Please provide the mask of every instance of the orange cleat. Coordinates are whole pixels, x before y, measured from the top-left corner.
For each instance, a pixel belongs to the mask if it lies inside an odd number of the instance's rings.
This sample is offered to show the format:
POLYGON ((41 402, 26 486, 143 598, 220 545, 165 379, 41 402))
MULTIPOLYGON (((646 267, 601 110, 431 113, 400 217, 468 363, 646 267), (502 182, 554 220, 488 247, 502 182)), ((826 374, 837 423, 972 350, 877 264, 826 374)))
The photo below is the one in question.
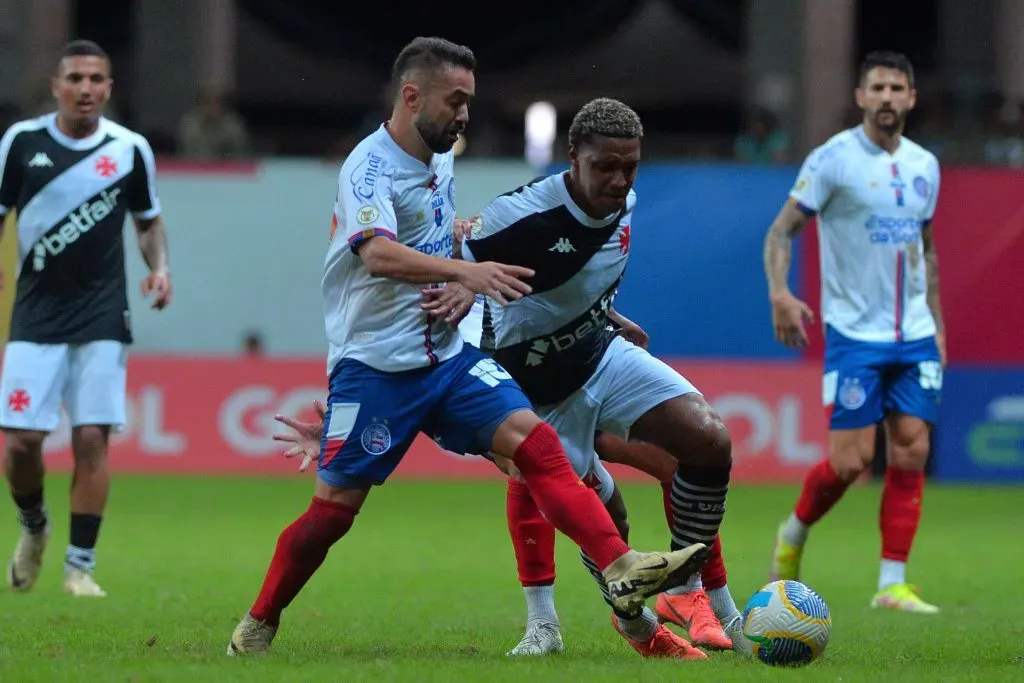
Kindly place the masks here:
POLYGON ((725 632, 714 612, 709 599, 704 590, 697 590, 680 595, 670 595, 664 592, 658 595, 655 608, 660 621, 674 623, 687 630, 693 644, 713 650, 732 650, 733 642, 725 632))
POLYGON ((618 622, 613 612, 611 619, 613 626, 622 636, 643 658, 672 658, 686 660, 704 660, 708 658, 707 654, 698 649, 663 625, 659 623, 653 636, 645 642, 638 642, 628 637, 619 627, 618 622))

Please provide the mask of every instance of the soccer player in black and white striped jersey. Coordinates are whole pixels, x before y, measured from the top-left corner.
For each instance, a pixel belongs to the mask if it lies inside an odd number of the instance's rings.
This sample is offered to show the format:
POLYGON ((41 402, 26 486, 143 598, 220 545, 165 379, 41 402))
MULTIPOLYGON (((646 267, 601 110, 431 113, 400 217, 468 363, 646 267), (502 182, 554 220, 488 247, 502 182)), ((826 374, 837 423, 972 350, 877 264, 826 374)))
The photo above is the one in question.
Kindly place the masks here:
POLYGON ((22 534, 6 573, 8 582, 14 590, 30 590, 38 577, 51 528, 43 499, 43 440, 58 426, 62 406, 71 423, 74 473, 70 497, 70 539, 65 558, 65 590, 72 595, 102 597, 105 593, 94 580, 95 548, 109 489, 107 454, 110 431, 125 424, 126 352, 132 340, 127 295, 123 233, 126 212, 133 215, 142 254, 151 271, 142 284, 143 296, 153 295, 152 306, 161 310, 170 303, 172 294, 166 237, 155 187, 155 163, 150 146, 142 136, 101 116, 112 87, 110 60, 101 47, 89 41, 74 41, 64 48, 51 83, 58 109, 55 113, 14 124, 0 140, 0 224, 8 212, 16 212, 20 262, 16 295, 0 387, 0 424, 5 434, 5 472, 14 502, 19 509, 22 534))

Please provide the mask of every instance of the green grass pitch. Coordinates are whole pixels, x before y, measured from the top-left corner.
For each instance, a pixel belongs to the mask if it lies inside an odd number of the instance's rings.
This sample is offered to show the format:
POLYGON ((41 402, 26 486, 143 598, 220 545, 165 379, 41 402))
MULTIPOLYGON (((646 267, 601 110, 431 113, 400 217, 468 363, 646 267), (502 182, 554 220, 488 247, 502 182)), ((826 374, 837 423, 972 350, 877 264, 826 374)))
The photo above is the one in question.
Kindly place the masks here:
MULTIPOLYGON (((877 486, 856 487, 813 533, 805 558, 805 581, 826 597, 833 614, 833 639, 823 659, 801 670, 776 670, 725 652, 698 663, 640 660, 613 630, 598 592, 567 539, 559 538, 557 600, 567 651, 562 657, 512 662, 503 655, 519 638, 525 613, 504 517, 503 484, 394 482, 373 492, 350 535, 334 548, 321 570, 287 612, 271 655, 257 659, 230 659, 224 654, 231 631, 256 594, 279 531, 306 507, 312 490, 311 478, 297 476, 278 479, 117 477, 99 545, 97 577, 110 596, 101 600, 73 599, 61 593, 61 559, 67 539, 66 476, 50 477, 46 492, 55 530, 41 580, 29 595, 0 588, 0 681, 363 681, 717 681, 970 681, 1024 680, 1024 498, 1020 489, 929 487, 909 576, 945 612, 933 617, 874 612, 866 607, 878 577, 877 486)), ((723 535, 731 589, 740 604, 766 580, 775 526, 789 512, 796 492, 792 487, 733 487, 723 535)), ((663 547, 667 542, 658 486, 624 486, 636 548, 663 547)), ((5 503, 0 545, 4 564, 17 536, 13 505, 5 503)))

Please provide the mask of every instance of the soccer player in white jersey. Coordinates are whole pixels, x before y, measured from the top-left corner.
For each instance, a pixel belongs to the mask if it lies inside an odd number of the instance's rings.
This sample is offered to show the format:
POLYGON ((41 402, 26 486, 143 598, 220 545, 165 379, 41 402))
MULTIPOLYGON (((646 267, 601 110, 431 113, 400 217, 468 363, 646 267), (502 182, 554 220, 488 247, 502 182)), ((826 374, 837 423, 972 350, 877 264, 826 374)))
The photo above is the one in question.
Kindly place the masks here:
POLYGON ((7 581, 14 590, 28 591, 38 578, 51 528, 44 502, 43 440, 59 425, 62 406, 70 422, 74 470, 70 494, 69 544, 65 556, 65 591, 75 596, 103 597, 105 593, 94 579, 95 549, 111 483, 107 459, 110 431, 125 424, 126 356, 132 339, 127 293, 123 236, 126 213, 133 217, 142 254, 151 271, 142 284, 143 295, 154 294, 153 307, 161 310, 170 303, 172 294, 166 237, 155 182, 155 165, 151 149, 144 137, 101 116, 112 89, 111 62, 101 47, 89 41, 73 41, 64 48, 51 84, 57 112, 13 125, 0 142, 0 226, 8 212, 16 214, 17 235, 20 263, 10 336, 5 352, 0 394, 0 422, 5 434, 5 472, 23 532, 7 569, 7 581))
POLYGON ((822 401, 831 410, 828 458, 810 470, 793 513, 779 529, 772 565, 773 578, 798 579, 801 556, 810 528, 835 505, 851 483, 869 468, 875 452, 875 424, 883 419, 890 446, 880 513, 882 556, 878 587, 870 605, 930 615, 939 609, 923 600, 906 580, 905 568, 921 513, 925 463, 929 452, 929 425, 936 424, 945 353, 936 252, 932 221, 939 191, 939 167, 935 156, 902 135, 906 117, 916 102, 912 64, 900 53, 870 53, 862 63, 855 101, 864 112, 863 124, 838 134, 808 156, 785 205, 773 223, 766 238, 765 259, 776 339, 794 349, 808 344, 804 321, 813 318, 810 309, 790 292, 787 285, 792 240, 812 216, 817 216, 822 278, 822 315, 827 331, 822 401))
MULTIPOLYGON (((637 553, 622 538, 596 494, 580 483, 554 430, 538 418, 521 389, 498 364, 461 338, 448 322, 420 309, 422 287, 433 283, 488 296, 503 304, 530 292, 531 269, 491 262, 473 263, 452 259, 455 198, 452 148, 468 121, 470 101, 475 91, 475 58, 469 49, 439 38, 417 38, 403 49, 392 68, 395 103, 390 120, 360 142, 342 165, 322 288, 326 330, 329 341, 329 395, 314 496, 308 510, 282 532, 260 593, 231 636, 228 654, 267 652, 284 611, 325 559, 329 549, 349 531, 371 488, 384 483, 421 430, 466 453, 491 451, 514 461, 548 519, 594 557, 615 605, 624 610, 641 610, 646 597, 682 582, 703 564, 707 548, 699 543, 673 552, 637 553)), ((423 558, 406 556, 399 548, 392 554, 349 557, 349 564, 377 572, 382 563, 418 571, 423 558)), ((472 577, 459 573, 437 590, 449 590, 472 577)))

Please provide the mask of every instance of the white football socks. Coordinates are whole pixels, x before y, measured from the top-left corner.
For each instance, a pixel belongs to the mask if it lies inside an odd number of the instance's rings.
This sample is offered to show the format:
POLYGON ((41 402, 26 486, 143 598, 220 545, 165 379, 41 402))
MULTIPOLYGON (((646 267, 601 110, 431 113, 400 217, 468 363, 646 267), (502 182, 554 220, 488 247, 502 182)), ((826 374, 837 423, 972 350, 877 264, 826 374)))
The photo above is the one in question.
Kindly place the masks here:
POLYGON ((559 620, 555 609, 554 596, 554 585, 544 585, 540 586, 529 586, 522 588, 526 599, 528 612, 527 622, 536 621, 558 624, 559 620))
POLYGON ((906 583, 906 563, 892 560, 882 559, 881 562, 878 587, 880 591, 885 589, 893 585, 906 583))
POLYGON ((781 537, 787 544, 798 546, 803 546, 806 542, 810 527, 801 522, 793 512, 784 524, 781 530, 781 537))

